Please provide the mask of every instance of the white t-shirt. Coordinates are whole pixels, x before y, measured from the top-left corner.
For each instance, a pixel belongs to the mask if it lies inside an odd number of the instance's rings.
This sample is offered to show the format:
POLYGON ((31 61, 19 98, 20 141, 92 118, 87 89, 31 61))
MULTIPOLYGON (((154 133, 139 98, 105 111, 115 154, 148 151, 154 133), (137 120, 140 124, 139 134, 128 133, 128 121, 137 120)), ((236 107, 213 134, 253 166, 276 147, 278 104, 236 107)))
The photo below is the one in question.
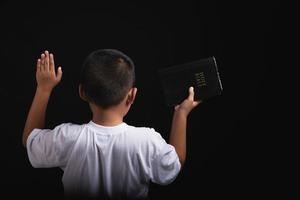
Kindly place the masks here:
POLYGON ((169 184, 175 179, 180 170, 180 163, 174 147, 170 145, 152 128, 139 127, 130 126, 124 123, 111 127, 102 126, 90 121, 89 123, 81 125, 66 123, 59 125, 52 130, 46 129, 34 129, 27 139, 27 150, 29 159, 33 167, 59 167, 64 171, 62 179, 66 195, 87 195, 93 197, 104 195, 113 198, 125 197, 132 198, 143 198, 147 196, 149 183, 151 181, 158 184, 169 184))

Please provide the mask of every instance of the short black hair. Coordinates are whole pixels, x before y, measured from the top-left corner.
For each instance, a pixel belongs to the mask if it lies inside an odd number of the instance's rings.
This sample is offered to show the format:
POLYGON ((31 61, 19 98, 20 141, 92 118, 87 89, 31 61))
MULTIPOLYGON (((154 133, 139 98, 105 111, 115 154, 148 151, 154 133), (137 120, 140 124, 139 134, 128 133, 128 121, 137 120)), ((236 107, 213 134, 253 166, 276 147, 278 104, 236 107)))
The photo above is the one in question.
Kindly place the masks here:
POLYGON ((104 109, 119 104, 125 97, 130 88, 134 87, 135 81, 135 67, 133 61, 126 55, 119 50, 111 49, 99 49, 89 54, 83 64, 80 76, 80 83, 88 101, 92 102, 104 109))

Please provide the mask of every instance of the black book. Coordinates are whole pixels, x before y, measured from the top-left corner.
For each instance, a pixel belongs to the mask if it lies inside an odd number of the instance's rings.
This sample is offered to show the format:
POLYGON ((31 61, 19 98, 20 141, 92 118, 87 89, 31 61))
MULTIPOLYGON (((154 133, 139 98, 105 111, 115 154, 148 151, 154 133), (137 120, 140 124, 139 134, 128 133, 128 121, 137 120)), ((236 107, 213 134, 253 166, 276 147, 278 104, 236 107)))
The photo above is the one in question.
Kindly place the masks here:
POLYGON ((201 100, 210 98, 221 94, 222 90, 223 90, 219 74, 215 57, 207 58, 192 62, 169 67, 161 69, 158 71, 162 86, 165 98, 165 101, 168 106, 173 106, 181 103, 188 95, 188 88, 193 85, 194 89, 195 95, 195 100, 201 100))

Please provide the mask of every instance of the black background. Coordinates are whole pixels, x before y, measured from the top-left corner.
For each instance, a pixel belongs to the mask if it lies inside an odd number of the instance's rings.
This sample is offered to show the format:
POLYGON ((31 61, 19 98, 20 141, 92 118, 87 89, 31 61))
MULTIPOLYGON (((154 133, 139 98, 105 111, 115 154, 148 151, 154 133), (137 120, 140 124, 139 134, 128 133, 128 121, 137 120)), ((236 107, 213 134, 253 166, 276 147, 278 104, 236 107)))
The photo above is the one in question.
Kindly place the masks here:
POLYGON ((216 56, 224 89, 223 94, 202 103, 189 117, 187 140, 187 162, 176 181, 167 186, 151 185, 150 194, 151 199, 174 198, 186 198, 223 197, 238 198, 276 195, 280 195, 284 192, 279 181, 281 177, 276 167, 279 163, 273 159, 281 155, 274 142, 277 137, 274 133, 280 131, 282 127, 278 118, 281 108, 278 104, 278 91, 282 91, 281 80, 276 74, 282 62, 282 56, 279 50, 282 44, 282 4, 278 1, 196 1, 170 2, 162 1, 158 3, 138 1, 102 1, 45 1, 28 3, 28 1, 1 1, 0 8, 1 38, 0 43, 1 77, 0 81, 1 109, 1 165, 2 169, 1 182, 1 190, 13 197, 21 194, 24 198, 31 197, 51 197, 60 198, 63 194, 61 179, 62 172, 58 169, 33 169, 29 163, 25 149, 21 146, 21 135, 27 113, 35 91, 35 63, 41 52, 47 49, 55 54, 56 64, 63 67, 63 79, 52 94, 47 113, 47 127, 51 128, 63 122, 84 123, 89 121, 90 113, 86 104, 78 98, 78 76, 83 60, 91 51, 101 48, 113 48, 121 50, 132 58, 136 66, 138 94, 135 104, 125 120, 129 125, 154 127, 167 141, 171 122, 172 109, 165 107, 157 74, 159 68, 212 56, 216 56))

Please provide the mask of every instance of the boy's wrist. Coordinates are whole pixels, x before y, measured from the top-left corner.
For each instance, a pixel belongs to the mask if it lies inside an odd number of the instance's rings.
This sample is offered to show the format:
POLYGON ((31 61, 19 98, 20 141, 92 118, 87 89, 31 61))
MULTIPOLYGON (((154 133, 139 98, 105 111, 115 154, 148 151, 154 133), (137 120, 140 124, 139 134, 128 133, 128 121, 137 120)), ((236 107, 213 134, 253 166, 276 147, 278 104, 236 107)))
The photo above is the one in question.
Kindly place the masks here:
POLYGON ((176 115, 187 118, 188 116, 188 112, 185 110, 179 107, 180 108, 175 109, 174 115, 176 115))
POLYGON ((39 86, 37 86, 36 91, 36 93, 44 95, 50 95, 52 91, 52 89, 49 89, 43 88, 39 86))

